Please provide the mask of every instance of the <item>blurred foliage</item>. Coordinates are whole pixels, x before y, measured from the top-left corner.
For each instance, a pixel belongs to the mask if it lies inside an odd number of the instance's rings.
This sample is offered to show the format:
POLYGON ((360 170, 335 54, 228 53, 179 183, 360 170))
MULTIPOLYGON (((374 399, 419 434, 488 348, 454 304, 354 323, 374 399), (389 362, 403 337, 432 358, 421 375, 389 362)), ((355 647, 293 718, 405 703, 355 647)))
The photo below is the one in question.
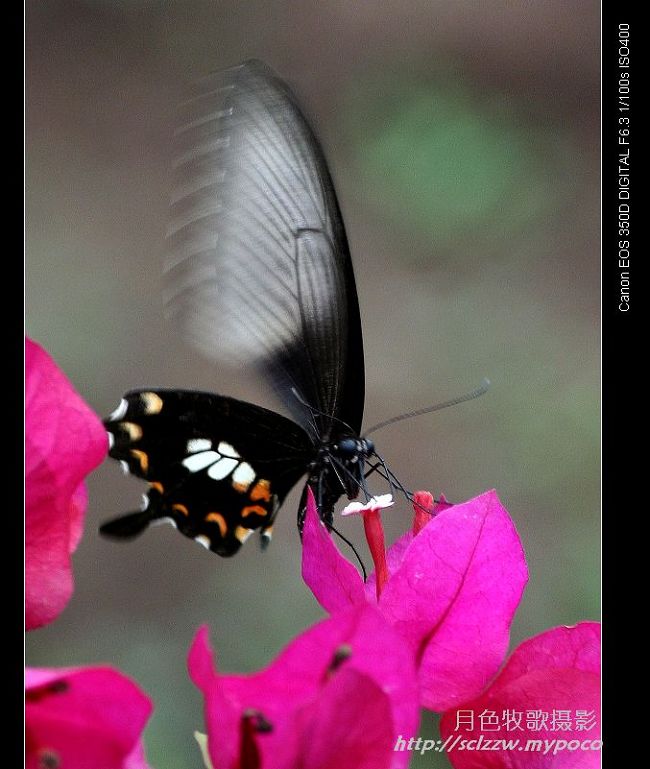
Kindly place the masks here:
MULTIPOLYGON (((522 237, 551 207, 562 205, 552 187, 555 169, 571 157, 566 137, 558 136, 557 125, 530 124, 517 113, 517 103, 494 92, 478 93, 459 77, 447 80, 439 77, 429 83, 393 78, 356 83, 343 111, 354 144, 353 153, 360 173, 356 180, 371 202, 405 229, 411 228, 430 243, 437 259, 446 253, 481 247, 492 254, 515 236, 522 237)), ((422 258, 418 252, 410 252, 406 258, 422 258)))

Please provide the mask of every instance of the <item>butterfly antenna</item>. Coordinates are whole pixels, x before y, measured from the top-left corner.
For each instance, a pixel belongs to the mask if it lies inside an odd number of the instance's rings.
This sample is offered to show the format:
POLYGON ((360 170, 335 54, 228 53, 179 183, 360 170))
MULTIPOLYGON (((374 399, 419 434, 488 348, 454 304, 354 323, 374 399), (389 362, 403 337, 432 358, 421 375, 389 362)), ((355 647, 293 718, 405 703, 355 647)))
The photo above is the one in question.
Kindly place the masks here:
POLYGON ((348 539, 339 531, 332 525, 329 526, 330 530, 339 537, 342 541, 346 543, 352 551, 358 562, 362 571, 363 578, 364 584, 367 580, 367 572, 364 564, 357 550, 351 541, 348 539))
POLYGON ((480 386, 468 393, 445 402, 421 409, 399 415, 379 423, 373 426, 365 432, 366 436, 376 431, 394 423, 415 417, 429 413, 442 410, 455 405, 475 399, 481 396, 487 392, 490 386, 490 381, 485 377, 480 386))
POLYGON ((309 409, 312 414, 318 414, 326 419, 330 419, 339 423, 348 429, 352 434, 356 434, 356 431, 351 428, 350 425, 334 415, 328 414, 311 405, 302 398, 295 387, 291 387, 291 391, 294 396, 305 408, 309 409))

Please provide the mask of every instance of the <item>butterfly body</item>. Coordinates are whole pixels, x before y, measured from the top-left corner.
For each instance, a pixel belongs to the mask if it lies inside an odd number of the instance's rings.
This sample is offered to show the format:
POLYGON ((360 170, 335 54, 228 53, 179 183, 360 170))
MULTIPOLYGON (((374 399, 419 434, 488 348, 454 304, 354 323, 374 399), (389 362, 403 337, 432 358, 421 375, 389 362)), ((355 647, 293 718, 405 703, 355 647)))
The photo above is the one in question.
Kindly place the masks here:
POLYGON ((291 91, 264 63, 251 61, 205 79, 181 110, 181 123, 176 136, 175 183, 168 239, 165 302, 168 319, 198 349, 216 364, 235 363, 255 371, 272 386, 291 418, 227 396, 184 390, 149 389, 128 392, 117 411, 104 422, 111 437, 110 456, 122 462, 127 471, 149 482, 145 510, 106 523, 100 530, 111 537, 133 537, 155 521, 169 519, 181 532, 221 555, 232 555, 255 529, 268 541, 276 513, 292 487, 307 476, 297 520, 301 527, 307 485, 313 490, 322 520, 331 524, 334 505, 343 494, 354 499, 364 486, 365 464, 375 454, 372 442, 361 437, 365 385, 362 335, 356 287, 344 225, 323 151, 291 91))

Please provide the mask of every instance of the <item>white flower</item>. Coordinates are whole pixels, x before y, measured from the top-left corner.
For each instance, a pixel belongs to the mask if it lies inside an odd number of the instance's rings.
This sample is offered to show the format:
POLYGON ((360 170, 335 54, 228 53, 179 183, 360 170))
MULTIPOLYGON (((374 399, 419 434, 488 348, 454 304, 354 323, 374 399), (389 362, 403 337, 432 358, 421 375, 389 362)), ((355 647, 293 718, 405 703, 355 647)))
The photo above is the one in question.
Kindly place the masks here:
POLYGON ((342 510, 341 514, 345 516, 355 514, 361 514, 368 511, 381 509, 389 507, 393 505, 394 501, 391 494, 385 494, 370 498, 366 503, 358 502, 351 502, 342 510))

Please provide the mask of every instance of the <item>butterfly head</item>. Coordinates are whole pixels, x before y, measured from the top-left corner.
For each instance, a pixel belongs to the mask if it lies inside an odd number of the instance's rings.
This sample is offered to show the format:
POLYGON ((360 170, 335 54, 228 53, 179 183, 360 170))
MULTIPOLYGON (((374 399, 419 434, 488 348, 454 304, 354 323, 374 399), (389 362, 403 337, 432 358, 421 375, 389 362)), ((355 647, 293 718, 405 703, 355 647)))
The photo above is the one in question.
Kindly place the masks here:
POLYGON ((353 463, 361 460, 365 460, 374 453, 375 449, 374 442, 368 439, 349 437, 340 440, 332 446, 332 452, 342 459, 353 463))
POLYGON ((327 449, 329 461, 333 468, 337 479, 340 483, 344 492, 350 500, 357 497, 364 484, 364 470, 366 461, 373 455, 375 450, 374 443, 370 440, 357 437, 345 437, 339 439, 327 449))

